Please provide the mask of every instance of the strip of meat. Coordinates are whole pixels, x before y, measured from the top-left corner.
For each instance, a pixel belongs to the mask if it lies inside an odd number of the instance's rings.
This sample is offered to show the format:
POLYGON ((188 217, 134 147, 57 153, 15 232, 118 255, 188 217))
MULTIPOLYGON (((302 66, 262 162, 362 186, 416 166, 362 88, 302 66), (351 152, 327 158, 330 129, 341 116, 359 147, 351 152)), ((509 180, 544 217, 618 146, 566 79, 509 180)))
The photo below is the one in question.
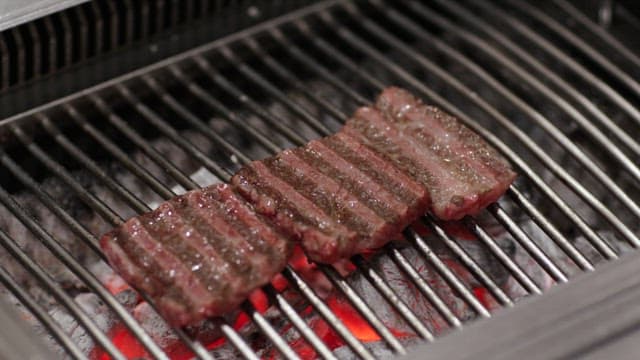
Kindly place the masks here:
MULTIPOLYGON (((323 258, 314 259, 323 262, 333 262, 341 258, 348 257, 365 249, 373 247, 382 242, 389 241, 400 229, 395 225, 396 221, 392 218, 386 219, 379 215, 355 194, 351 190, 347 184, 339 182, 333 179, 340 176, 334 172, 328 176, 316 167, 320 164, 317 160, 311 164, 307 163, 301 153, 312 151, 307 147, 294 150, 288 150, 281 153, 266 162, 281 179, 288 179, 298 192, 316 204, 336 222, 342 224, 357 233, 357 240, 346 243, 333 254, 324 254, 323 258)), ((303 248, 308 247, 304 238, 302 244, 303 248)))
POLYGON ((283 232, 296 241, 303 241, 309 257, 313 259, 320 259, 330 257, 353 244, 357 237, 357 233, 333 219, 314 203, 298 192, 295 188, 272 173, 270 169, 261 161, 254 161, 242 169, 232 177, 231 182, 235 189, 254 205, 256 211, 268 218, 283 232))
POLYGON ((424 105, 409 93, 399 88, 388 88, 378 98, 376 107, 360 107, 339 133, 245 166, 231 180, 231 185, 219 185, 186 193, 160 205, 156 210, 132 219, 101 238, 101 245, 109 261, 128 283, 150 295, 165 318, 175 326, 187 325, 205 317, 220 315, 236 307, 256 288, 266 283, 286 265, 295 241, 300 242, 308 257, 314 261, 330 263, 366 250, 379 247, 391 240, 404 228, 428 210, 443 220, 457 219, 475 213, 504 193, 515 177, 507 162, 479 137, 450 116, 435 108, 424 105))
POLYGON ((398 169, 392 164, 381 157, 356 139, 342 131, 334 135, 321 140, 321 142, 345 160, 379 184, 392 194, 400 201, 407 205, 409 213, 406 216, 413 218, 424 212, 428 207, 430 201, 428 193, 426 189, 406 174, 398 169), (413 214, 412 209, 424 209, 413 214))
POLYGON ((358 139, 367 145, 380 155, 425 187, 428 192, 432 202, 431 209, 437 216, 446 219, 451 219, 455 215, 446 210, 467 209, 478 200, 478 189, 475 184, 466 182, 459 179, 456 173, 451 171, 435 152, 421 146, 410 138, 402 135, 397 127, 385 120, 381 112, 373 108, 364 107, 357 110, 353 118, 348 121, 342 131, 358 139), (447 207, 442 206, 444 203, 447 207))
POLYGON ((491 203, 496 201, 506 190, 516 177, 509 165, 499 154, 476 134, 462 124, 455 118, 432 106, 426 106, 417 98, 407 91, 396 87, 391 87, 384 90, 377 99, 376 106, 385 114, 388 121, 397 127, 400 133, 426 152, 430 152, 455 174, 458 181, 469 185, 468 189, 470 193, 459 193, 454 183, 445 183, 445 187, 435 187, 430 189, 433 199, 432 212, 442 220, 458 219, 465 215, 473 215, 491 203), (461 197, 470 201, 458 201, 461 197), (438 192, 443 196, 433 196, 438 192))
POLYGON ((256 288, 267 283, 272 277, 283 269, 292 250, 292 242, 275 230, 253 211, 252 207, 228 185, 218 185, 203 189, 191 191, 162 204, 156 210, 131 219, 116 229, 102 237, 100 243, 110 263, 129 284, 148 293, 165 319, 175 326, 181 326, 193 323, 206 317, 217 316, 237 307, 256 288))
POLYGON ((418 204, 417 198, 404 202, 393 193, 396 189, 388 181, 386 186, 375 177, 371 177, 357 167, 364 164, 360 162, 357 166, 349 162, 325 144, 327 139, 313 141, 303 148, 293 151, 326 177, 331 177, 339 186, 347 191, 365 206, 375 212, 380 221, 384 222, 384 230, 377 233, 368 234, 355 244, 352 250, 355 253, 378 248, 400 233, 418 214, 416 205, 423 209, 418 211, 423 212, 426 206, 418 204))

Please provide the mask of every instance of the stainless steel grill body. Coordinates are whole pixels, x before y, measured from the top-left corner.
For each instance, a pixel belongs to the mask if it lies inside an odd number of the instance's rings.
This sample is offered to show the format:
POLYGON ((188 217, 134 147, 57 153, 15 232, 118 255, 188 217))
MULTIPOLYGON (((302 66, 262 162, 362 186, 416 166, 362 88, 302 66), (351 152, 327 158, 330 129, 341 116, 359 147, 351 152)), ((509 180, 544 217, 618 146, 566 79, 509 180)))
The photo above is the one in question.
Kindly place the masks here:
MULTIPOLYGON (((475 314, 467 319, 443 300, 442 289, 435 288, 412 264, 400 244, 390 244, 383 251, 423 298, 431 303, 448 327, 437 332, 421 321, 409 304, 364 255, 350 259, 360 273, 397 313, 418 339, 428 342, 447 332, 461 330, 473 319, 490 318, 500 308, 512 307, 525 296, 543 294, 551 285, 565 283, 578 274, 597 270, 597 266, 639 246, 640 145, 635 136, 640 129, 638 56, 565 0, 556 0, 534 5, 517 1, 492 2, 348 1, 333 0, 320 2, 212 42, 0 122, 3 138, 0 202, 10 216, 76 279, 81 288, 98 296, 140 342, 152 358, 169 358, 131 314, 52 228, 51 222, 35 216, 20 194, 27 193, 96 258, 103 259, 97 243, 98 232, 73 214, 45 182, 52 177, 105 226, 115 226, 133 214, 148 211, 152 203, 201 186, 193 170, 203 170, 224 182, 244 163, 334 132, 356 107, 367 103, 387 85, 401 85, 458 117, 504 154, 521 175, 502 201, 489 207, 479 219, 466 218, 464 224, 493 263, 509 276, 511 289, 506 288, 466 244, 429 215, 420 220, 432 232, 429 238, 413 227, 404 231, 409 248, 428 263, 434 275, 475 314), (138 193, 111 175, 112 164, 145 186, 150 195, 138 193), (485 288, 493 306, 479 299, 476 288, 485 288), (522 258, 517 261, 503 243, 504 238, 522 258), (189 164, 173 161, 172 152, 190 160, 189 164), (450 261, 457 262, 467 276, 451 269, 450 261), (157 148, 159 138, 170 148, 157 148), (88 182, 106 190, 98 193, 88 182), (495 231, 507 234, 498 239, 495 231)), ((14 265, 0 264, 0 282, 35 317, 71 358, 86 356, 24 284, 36 283, 88 333, 94 342, 113 358, 126 357, 42 262, 5 228, 0 229, 0 244, 29 279, 17 281, 14 265)), ((372 359, 377 354, 361 342, 292 266, 281 275, 359 358, 372 359)), ((408 346, 380 319, 378 310, 331 266, 320 266, 321 271, 373 328, 389 353, 405 354, 408 346)), ((270 285, 264 290, 273 306, 321 358, 337 358, 288 299, 270 285)), ((277 326, 247 302, 241 308, 283 358, 299 358, 277 326)), ((231 324, 219 325, 228 342, 244 357, 257 358, 256 350, 231 324)), ((213 359, 204 346, 181 329, 171 329, 198 358, 213 359)))

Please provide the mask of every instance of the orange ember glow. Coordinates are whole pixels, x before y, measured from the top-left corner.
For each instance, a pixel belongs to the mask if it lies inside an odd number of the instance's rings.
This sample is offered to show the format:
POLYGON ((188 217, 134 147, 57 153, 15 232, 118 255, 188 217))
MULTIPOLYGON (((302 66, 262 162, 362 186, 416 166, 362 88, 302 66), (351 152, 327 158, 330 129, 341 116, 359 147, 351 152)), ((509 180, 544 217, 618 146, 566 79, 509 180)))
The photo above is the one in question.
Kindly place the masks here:
POLYGON ((495 299, 486 288, 482 287, 474 287, 473 292, 476 297, 487 309, 492 310, 499 308, 500 306, 495 299))
POLYGON ((370 342, 377 341, 381 339, 377 333, 361 315, 349 304, 335 297, 328 298, 327 304, 353 334, 355 337, 364 342, 370 342))
MULTIPOLYGON (((348 301, 329 287, 325 303, 357 339, 363 342, 371 342, 380 341, 381 337, 352 306, 348 301)), ((108 334, 114 344, 127 359, 149 359, 149 355, 143 346, 130 332, 123 324, 118 324, 111 329, 108 334)), ((309 306, 299 313, 304 317, 309 317, 308 324, 329 349, 336 349, 346 345, 341 338, 322 317, 312 317, 313 309, 309 306)), ((309 262, 301 249, 297 247, 290 261, 290 265, 308 282, 319 288, 326 284, 330 284, 315 264, 309 262)), ((182 360, 191 359, 194 355, 181 341, 165 339, 162 349, 171 360, 182 360)), ((308 360, 317 358, 317 354, 313 348, 303 337, 290 340, 290 345, 301 359, 308 360)), ((250 294, 249 300, 258 312, 263 313, 269 309, 270 303, 267 294, 259 288, 250 294)), ((105 283, 106 287, 114 294, 129 288, 121 279, 116 277, 105 283)), ((284 292, 289 286, 289 282, 280 274, 272 279, 271 283, 278 292, 284 292)), ((334 268, 344 276, 355 270, 355 266, 347 260, 334 264, 334 268)), ((243 312, 239 312, 233 323, 235 330, 240 330, 252 320, 243 312)), ((111 357, 101 348, 96 347, 90 356, 91 360, 107 360, 111 357)), ((484 303, 494 301, 485 289, 474 289, 475 295, 484 303)), ((219 338, 208 343, 205 347, 210 350, 215 349, 225 344, 225 338, 219 338)), ((403 338, 414 336, 394 329, 390 329, 395 336, 403 338)), ((263 358, 276 358, 280 355, 275 350, 263 354, 263 358)), ((284 334, 289 330, 290 326, 280 331, 284 334)))
MULTIPOLYGON (((147 354, 144 348, 123 324, 115 326, 110 332, 110 337, 116 348, 120 350, 127 359, 146 358, 147 354)), ((103 350, 96 348, 92 357, 90 358, 98 360, 108 360, 112 358, 103 350)))

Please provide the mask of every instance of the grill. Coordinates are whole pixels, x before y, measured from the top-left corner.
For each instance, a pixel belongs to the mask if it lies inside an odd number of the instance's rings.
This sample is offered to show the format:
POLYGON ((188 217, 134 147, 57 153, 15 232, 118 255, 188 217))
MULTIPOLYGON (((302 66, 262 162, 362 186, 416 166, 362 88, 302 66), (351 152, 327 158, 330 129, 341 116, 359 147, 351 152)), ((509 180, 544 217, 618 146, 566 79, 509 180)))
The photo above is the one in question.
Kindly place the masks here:
MULTIPOLYGON (((607 1, 602 8, 556 0, 539 3, 472 1, 360 1, 278 2, 279 9, 236 2, 181 1, 131 2, 113 0, 80 5, 56 13, 51 46, 24 35, 53 21, 47 17, 2 32, 3 101, 18 99, 25 94, 41 94, 10 106, 14 114, 0 121, 0 189, 1 294, 50 347, 69 358, 216 358, 220 357, 351 358, 370 359, 405 354, 416 346, 472 326, 482 326, 504 308, 518 307, 520 301, 581 276, 639 247, 640 144, 634 135, 640 131, 638 68, 640 60, 626 45, 640 24, 633 12, 607 1), (380 253, 355 256, 343 267, 290 264, 278 280, 241 306, 241 314, 211 321, 225 341, 201 338, 205 330, 169 328, 158 317, 154 328, 143 321, 141 302, 115 289, 96 240, 104 230, 181 192, 228 179, 242 164, 334 132, 358 106, 369 103, 387 85, 401 85, 458 117, 506 156, 521 175, 504 198, 476 218, 449 225, 427 216, 404 232, 405 241, 388 245, 380 253), (212 40, 192 49, 159 49, 165 59, 115 77, 110 66, 134 51, 139 44, 161 47, 207 13, 219 29, 212 40), (84 14, 93 6, 109 45, 87 51, 91 36, 73 33, 78 19, 68 14, 84 14), (104 67, 100 84, 85 88, 85 80, 60 86, 59 77, 73 78, 97 67, 104 67), (67 35, 69 57, 42 58, 33 49, 55 48, 54 38, 67 35), (144 7, 159 19, 137 29, 135 18, 145 19, 144 7), (89 298, 101 309, 100 317, 87 304, 89 298), (604 27, 592 22, 597 10, 604 27), (97 13, 113 7, 108 17, 97 13), (169 37, 152 37, 154 31, 169 37)), ((140 66, 134 61, 119 68, 140 66)))

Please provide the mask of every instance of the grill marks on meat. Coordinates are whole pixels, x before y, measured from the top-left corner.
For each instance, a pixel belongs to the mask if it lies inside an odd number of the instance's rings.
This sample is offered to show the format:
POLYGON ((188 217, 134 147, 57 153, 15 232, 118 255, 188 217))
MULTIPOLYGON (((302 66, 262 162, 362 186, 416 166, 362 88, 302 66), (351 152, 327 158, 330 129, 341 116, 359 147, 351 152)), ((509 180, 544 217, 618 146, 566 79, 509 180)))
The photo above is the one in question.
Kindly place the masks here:
MULTIPOLYGON (((409 210, 421 208, 426 208, 430 202, 429 196, 426 190, 407 175, 356 139, 348 135, 343 131, 320 141, 325 144, 333 151, 360 171, 368 176, 378 184, 386 189, 407 206, 409 210)), ((411 212, 407 215, 412 217, 419 215, 411 212)))
POLYGON ((309 258, 318 262, 331 263, 363 251, 380 247, 397 236, 406 226, 428 211, 445 221, 476 213, 503 194, 516 176, 504 159, 478 136, 452 117, 433 107, 426 106, 405 90, 389 87, 377 98, 376 107, 360 107, 339 133, 309 143, 302 147, 284 151, 270 158, 250 163, 233 176, 230 185, 220 185, 190 192, 163 203, 156 210, 128 221, 101 239, 101 245, 111 263, 130 284, 150 294, 166 319, 174 325, 186 325, 208 316, 220 315, 236 307, 256 288, 266 283, 286 266, 294 241, 300 242, 309 258))
POLYGON ((241 169, 231 180, 232 185, 253 204, 257 212, 272 220, 275 225, 294 239, 308 245, 306 249, 311 257, 327 254, 334 254, 351 245, 357 233, 350 230, 345 226, 335 221, 318 206, 303 195, 296 191, 295 187, 273 174, 269 168, 261 161, 255 161, 241 169))
POLYGON ((474 214, 501 196, 515 177, 508 164, 488 145, 454 118, 433 107, 425 106, 408 92, 397 88, 388 88, 379 96, 376 106, 359 108, 338 134, 311 142, 300 148, 284 151, 268 159, 253 162, 234 177, 231 182, 263 215, 271 217, 282 230, 301 242, 309 257, 314 261, 330 263, 353 254, 382 246, 418 217, 428 211, 445 220, 459 219, 466 215, 474 214))
MULTIPOLYGON (((347 122, 344 131, 359 137, 360 140, 390 162, 408 174, 426 189, 433 204, 446 204, 450 203, 458 207, 477 201, 477 195, 469 182, 457 177, 457 175, 446 162, 441 159, 438 153, 429 146, 425 146, 411 137, 403 135, 398 127, 386 120, 379 110, 371 108, 361 108, 356 113, 354 117, 347 122)), ((447 219, 451 217, 440 210, 436 215, 447 219)))
POLYGON ((131 285, 148 293, 157 305, 163 316, 173 325, 180 326, 192 323, 206 317, 220 315, 238 306, 255 288, 265 284, 284 267, 292 249, 292 243, 266 223, 252 209, 229 185, 218 185, 200 190, 192 191, 161 204, 156 210, 129 220, 117 229, 102 237, 101 245, 109 261, 131 285))
POLYGON ((506 161, 492 148, 476 134, 464 126, 455 118, 434 107, 424 105, 421 101, 405 90, 392 87, 386 89, 378 98, 376 106, 384 114, 388 124, 418 149, 424 153, 425 157, 433 161, 433 169, 439 169, 443 171, 434 173, 435 182, 430 185, 425 183, 430 193, 432 201, 431 211, 438 217, 444 220, 459 219, 466 215, 475 214, 491 203, 496 201, 507 189, 516 176, 506 161), (440 181, 446 178, 441 176, 442 172, 450 174, 447 181, 440 181))

